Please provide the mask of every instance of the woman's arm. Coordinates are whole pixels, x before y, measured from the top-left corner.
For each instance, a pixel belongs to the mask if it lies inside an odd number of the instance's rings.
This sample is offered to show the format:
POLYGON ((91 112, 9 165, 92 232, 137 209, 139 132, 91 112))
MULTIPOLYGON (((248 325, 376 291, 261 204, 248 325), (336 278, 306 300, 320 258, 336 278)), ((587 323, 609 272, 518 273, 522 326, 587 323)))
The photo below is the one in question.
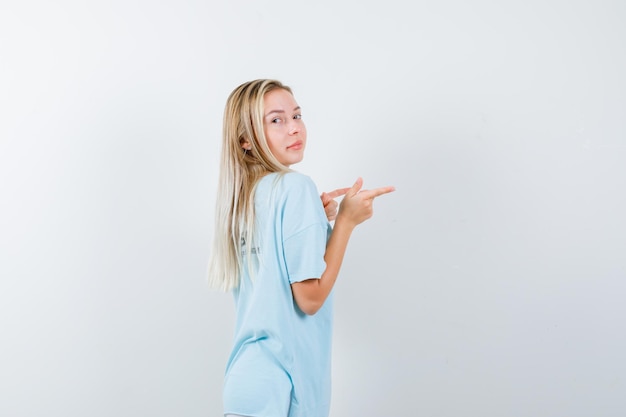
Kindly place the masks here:
POLYGON ((372 204, 375 197, 394 191, 394 187, 383 187, 372 190, 361 190, 362 184, 362 179, 358 178, 354 185, 348 190, 340 205, 339 210, 332 233, 328 241, 324 258, 327 267, 319 279, 314 278, 291 284, 292 291, 295 302, 304 313, 311 315, 316 313, 322 306, 333 287, 339 273, 351 234, 355 227, 372 216, 373 212, 372 204))

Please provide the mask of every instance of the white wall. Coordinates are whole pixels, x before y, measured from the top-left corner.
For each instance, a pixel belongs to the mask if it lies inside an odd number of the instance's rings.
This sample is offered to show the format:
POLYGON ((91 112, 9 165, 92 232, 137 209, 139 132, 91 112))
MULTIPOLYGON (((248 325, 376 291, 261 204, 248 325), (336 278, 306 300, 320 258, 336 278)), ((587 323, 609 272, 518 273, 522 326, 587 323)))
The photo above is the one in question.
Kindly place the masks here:
POLYGON ((336 291, 333 416, 622 416, 626 411, 626 336, 624 329, 626 282, 626 52, 626 3, 615 1, 332 2, 202 1, 2 1, 0 9, 0 416, 218 416, 221 411, 221 382, 234 322, 231 296, 207 290, 204 280, 212 227, 222 109, 228 93, 241 82, 260 77, 275 77, 293 87, 309 128, 309 153, 298 169, 312 176, 322 191, 349 185, 362 175, 368 187, 395 185, 398 191, 377 201, 375 217, 356 231, 336 291))

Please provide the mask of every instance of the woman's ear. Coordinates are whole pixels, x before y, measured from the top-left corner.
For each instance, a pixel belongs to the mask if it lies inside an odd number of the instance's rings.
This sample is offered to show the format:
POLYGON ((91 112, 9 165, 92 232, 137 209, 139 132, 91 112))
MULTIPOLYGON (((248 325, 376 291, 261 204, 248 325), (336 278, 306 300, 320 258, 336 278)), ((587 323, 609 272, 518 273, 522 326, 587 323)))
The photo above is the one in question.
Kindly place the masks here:
POLYGON ((240 139, 240 144, 242 148, 242 149, 247 150, 251 150, 251 146, 252 147, 249 141, 243 138, 240 139))

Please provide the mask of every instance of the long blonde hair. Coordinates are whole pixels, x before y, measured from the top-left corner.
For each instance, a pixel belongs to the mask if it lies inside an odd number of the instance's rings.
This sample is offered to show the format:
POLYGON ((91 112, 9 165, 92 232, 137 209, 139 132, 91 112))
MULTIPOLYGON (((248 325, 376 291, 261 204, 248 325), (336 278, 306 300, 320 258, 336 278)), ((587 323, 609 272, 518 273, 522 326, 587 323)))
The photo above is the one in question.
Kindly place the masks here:
POLYGON ((229 96, 224 110, 222 144, 213 245, 208 268, 209 286, 227 291, 239 286, 241 273, 244 265, 240 241, 245 238, 247 248, 251 248, 254 240, 254 191, 258 180, 269 172, 286 172, 290 169, 279 162, 270 151, 264 132, 264 95, 275 89, 283 89, 291 93, 291 89, 277 80, 259 79, 241 84, 229 96), (243 149, 244 144, 251 149, 243 149))

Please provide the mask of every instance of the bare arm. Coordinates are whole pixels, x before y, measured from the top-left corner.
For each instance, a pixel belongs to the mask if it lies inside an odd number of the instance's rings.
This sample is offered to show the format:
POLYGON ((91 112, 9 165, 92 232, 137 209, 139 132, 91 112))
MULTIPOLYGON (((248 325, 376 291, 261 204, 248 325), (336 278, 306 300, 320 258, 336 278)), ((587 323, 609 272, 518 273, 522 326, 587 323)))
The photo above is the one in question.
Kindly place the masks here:
POLYGON ((361 190, 363 180, 359 178, 347 192, 340 205, 333 230, 327 245, 324 259, 326 263, 326 268, 321 277, 298 282, 291 285, 293 296, 299 308, 305 313, 311 315, 316 313, 322 306, 333 287, 337 278, 351 234, 355 227, 372 216, 373 212, 372 204, 375 197, 394 191, 394 187, 383 187, 371 190, 361 190))

